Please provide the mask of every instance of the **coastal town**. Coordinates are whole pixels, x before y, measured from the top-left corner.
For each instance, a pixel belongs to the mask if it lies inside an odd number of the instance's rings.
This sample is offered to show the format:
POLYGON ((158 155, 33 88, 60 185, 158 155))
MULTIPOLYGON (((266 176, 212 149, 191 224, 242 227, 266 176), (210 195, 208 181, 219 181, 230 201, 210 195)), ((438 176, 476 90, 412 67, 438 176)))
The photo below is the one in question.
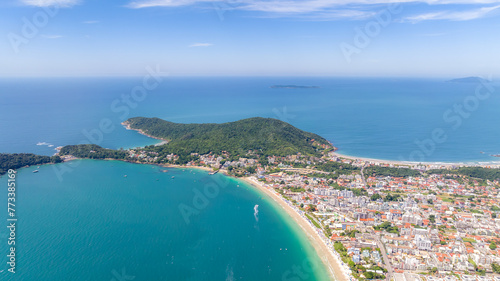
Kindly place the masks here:
MULTIPOLYGON (((430 281, 443 280, 500 280, 500 217, 500 201, 500 181, 458 174, 455 170, 469 165, 403 163, 346 157, 331 151, 320 157, 305 156, 300 154, 284 157, 270 156, 264 161, 253 156, 250 150, 246 157, 232 158, 227 155, 192 155, 194 160, 187 162, 186 167, 209 167, 232 176, 243 177, 268 190, 302 217, 316 232, 335 257, 346 280, 384 279, 398 281, 426 280, 430 281)), ((128 151, 129 156, 143 162, 156 163, 161 160, 156 152, 145 149, 137 149, 128 151)), ((179 156, 171 154, 165 156, 169 163, 175 163, 179 156)), ((487 164, 479 169, 499 169, 498 165, 487 164)))

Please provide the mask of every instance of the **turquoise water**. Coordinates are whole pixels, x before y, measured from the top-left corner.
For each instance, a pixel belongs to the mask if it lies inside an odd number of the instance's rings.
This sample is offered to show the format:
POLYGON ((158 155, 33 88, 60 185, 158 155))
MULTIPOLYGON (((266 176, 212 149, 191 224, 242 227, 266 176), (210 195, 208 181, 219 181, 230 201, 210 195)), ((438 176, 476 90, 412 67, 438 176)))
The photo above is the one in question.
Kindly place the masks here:
POLYGON ((32 152, 49 155, 54 152, 55 146, 87 142, 95 142, 107 148, 131 147, 151 144, 155 141, 123 128, 119 125, 125 118, 137 116, 158 117, 176 122, 226 122, 256 116, 277 118, 290 123, 301 129, 319 134, 331 141, 339 148, 339 152, 350 155, 395 160, 403 160, 457 162, 482 161, 486 162, 498 160, 489 154, 500 154, 500 113, 500 89, 495 82, 488 98, 480 100, 476 104, 469 98, 476 93, 477 84, 450 83, 440 79, 295 78, 164 78, 158 88, 149 91, 142 101, 127 105, 121 99, 122 95, 130 94, 134 87, 142 85, 142 78, 102 78, 0 79, 0 152, 32 152), (317 85, 320 89, 271 89, 270 85, 291 85, 317 85), (429 143, 436 128, 446 133, 446 141, 429 143), (465 104, 472 110, 466 111, 463 117, 454 111, 454 106, 465 104), (99 126, 103 119, 110 120, 114 127, 104 133, 99 126), (36 146, 40 142, 47 142, 54 146, 36 146), (419 141, 427 144, 423 148, 418 145, 419 141), (451 114, 444 116, 451 109, 451 114))
MULTIPOLYGON (((83 280, 138 280, 295 280, 292 271, 295 265, 308 276, 299 280, 326 280, 326 271, 304 235, 285 213, 272 201, 245 184, 234 179, 220 175, 208 176, 206 171, 185 169, 170 169, 165 173, 160 171, 165 168, 114 161, 77 160, 66 164, 40 166, 39 173, 31 173, 36 167, 21 169, 17 175, 17 201, 16 210, 18 219, 17 236, 17 272, 14 276, 6 271, 7 235, 5 227, 0 229, 0 271, 0 280, 83 280), (182 205, 194 207, 197 212, 190 215, 188 224, 179 209, 182 205), (197 190, 206 196, 207 202, 192 203, 197 190), (64 167, 67 172, 59 178, 53 167, 59 170, 64 167), (258 205, 258 221, 254 215, 254 205, 258 205), (314 272, 308 271, 310 263, 314 266, 314 272)), ((0 202, 1 218, 7 218, 7 179, 4 175, 0 180, 0 202)))

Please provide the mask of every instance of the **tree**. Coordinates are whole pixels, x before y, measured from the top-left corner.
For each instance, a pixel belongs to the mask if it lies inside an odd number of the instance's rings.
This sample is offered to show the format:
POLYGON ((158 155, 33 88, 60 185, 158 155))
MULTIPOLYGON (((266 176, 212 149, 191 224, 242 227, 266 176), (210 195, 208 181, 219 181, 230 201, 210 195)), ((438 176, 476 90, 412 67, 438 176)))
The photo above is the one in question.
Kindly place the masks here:
POLYGON ((430 215, 429 217, 429 221, 432 223, 435 223, 435 215, 430 215))
POLYGON ((373 279, 374 276, 373 272, 367 271, 369 272, 364 272, 363 275, 364 275, 366 279, 373 279))
POLYGON ((492 250, 496 250, 497 248, 497 246, 495 242, 491 242, 489 246, 490 249, 492 250))
POLYGON ((376 193, 377 194, 374 194, 370 197, 371 201, 375 201, 382 198, 380 194, 376 193))
POLYGON ((387 194, 385 198, 384 197, 384 202, 397 201, 400 197, 400 195, 398 194, 387 194))
POLYGON ((246 169, 250 174, 254 174, 256 172, 256 168, 253 166, 249 166, 251 167, 247 167, 246 169))
POLYGON ((492 270, 496 273, 500 273, 500 265, 496 264, 497 263, 493 263, 491 264, 492 270))

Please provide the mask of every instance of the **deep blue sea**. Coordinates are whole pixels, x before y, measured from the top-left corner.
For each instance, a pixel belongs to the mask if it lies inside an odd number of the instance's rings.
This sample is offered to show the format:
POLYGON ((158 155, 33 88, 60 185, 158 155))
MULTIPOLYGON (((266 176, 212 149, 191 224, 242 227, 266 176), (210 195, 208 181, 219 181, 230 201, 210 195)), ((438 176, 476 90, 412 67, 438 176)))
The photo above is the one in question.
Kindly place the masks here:
POLYGON ((348 155, 393 160, 428 162, 490 162, 498 159, 489 155, 500 154, 500 91, 499 83, 490 83, 487 87, 473 83, 452 83, 442 79, 307 78, 164 78, 156 88, 136 95, 138 101, 129 97, 136 87, 143 84, 142 77, 134 78, 56 78, 44 79, 12 78, 0 80, 0 152, 29 152, 52 155, 56 146, 86 142, 93 142, 109 148, 142 146, 156 142, 132 131, 126 130, 119 124, 129 117, 141 116, 162 118, 170 121, 186 123, 226 122, 257 116, 278 118, 304 130, 316 133, 326 138, 339 148, 339 152, 348 155), (311 89, 272 89, 271 85, 319 86, 311 89))

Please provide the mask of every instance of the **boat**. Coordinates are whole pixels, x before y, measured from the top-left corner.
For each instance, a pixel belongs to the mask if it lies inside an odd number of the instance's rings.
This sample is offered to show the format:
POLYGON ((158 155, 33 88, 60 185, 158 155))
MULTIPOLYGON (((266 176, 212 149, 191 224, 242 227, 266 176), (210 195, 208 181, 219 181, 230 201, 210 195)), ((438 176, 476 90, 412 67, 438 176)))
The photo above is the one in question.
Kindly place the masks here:
POLYGON ((38 173, 40 171, 38 170, 34 170, 33 173, 38 173))
POLYGON ((124 177, 127 177, 127 175, 124 175, 124 177))
POLYGON ((173 179, 176 177, 174 176, 170 177, 173 179))

